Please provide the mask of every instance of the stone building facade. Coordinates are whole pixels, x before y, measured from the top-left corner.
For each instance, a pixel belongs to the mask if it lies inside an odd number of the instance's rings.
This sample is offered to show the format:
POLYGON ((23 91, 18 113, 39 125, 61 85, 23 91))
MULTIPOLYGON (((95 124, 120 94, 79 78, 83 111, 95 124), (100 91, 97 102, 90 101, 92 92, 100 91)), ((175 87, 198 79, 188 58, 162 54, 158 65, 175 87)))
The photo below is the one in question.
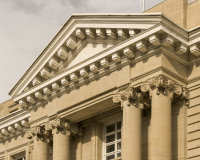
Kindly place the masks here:
POLYGON ((200 160, 200 57, 200 20, 199 15, 200 1, 198 0, 192 3, 185 0, 167 0, 143 13, 137 14, 78 14, 72 15, 10 92, 12 99, 0 105, 0 160, 105 160, 118 159, 129 160, 200 160))

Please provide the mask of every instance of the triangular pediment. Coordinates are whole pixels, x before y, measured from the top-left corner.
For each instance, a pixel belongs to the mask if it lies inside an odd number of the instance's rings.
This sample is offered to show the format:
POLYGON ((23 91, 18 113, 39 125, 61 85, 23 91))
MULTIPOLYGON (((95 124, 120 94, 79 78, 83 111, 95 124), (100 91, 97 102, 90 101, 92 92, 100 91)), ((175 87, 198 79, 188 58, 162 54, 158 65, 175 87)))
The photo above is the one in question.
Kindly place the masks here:
POLYGON ((86 15, 74 15, 70 17, 70 18, 53 39, 31 66, 24 75, 14 87, 9 94, 14 97, 20 95, 52 78, 56 75, 81 62, 107 49, 112 46, 116 45, 141 32, 142 32, 160 22, 161 18, 161 14, 160 13, 156 14, 108 14, 86 15), (144 20, 141 22, 142 18, 144 20))
POLYGON ((102 15, 89 17, 92 19, 89 25, 88 18, 84 19, 84 17, 79 16, 71 18, 68 23, 74 22, 65 26, 60 30, 56 36, 34 63, 14 88, 11 92, 15 102, 19 103, 23 107, 27 108, 33 105, 38 104, 48 98, 61 93, 65 93, 75 88, 80 87, 95 79, 106 75, 126 65, 129 65, 137 63, 155 54, 162 52, 182 63, 186 65, 190 65, 187 61, 188 46, 191 45, 190 52, 194 55, 200 55, 200 51, 196 49, 199 45, 195 44, 190 44, 188 41, 188 31, 178 26, 161 14, 142 14, 140 15, 132 15, 132 18, 123 15, 118 17, 118 20, 114 15, 115 24, 107 14, 102 20, 102 15), (105 21, 107 17, 109 21, 105 21))

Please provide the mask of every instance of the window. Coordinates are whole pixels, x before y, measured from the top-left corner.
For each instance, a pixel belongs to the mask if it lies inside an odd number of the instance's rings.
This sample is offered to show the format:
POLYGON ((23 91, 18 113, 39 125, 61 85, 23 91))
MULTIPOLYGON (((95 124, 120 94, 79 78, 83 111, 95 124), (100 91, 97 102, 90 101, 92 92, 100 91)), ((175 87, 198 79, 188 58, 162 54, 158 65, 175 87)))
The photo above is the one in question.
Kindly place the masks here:
POLYGON ((104 160, 110 160, 119 157, 121 157, 121 120, 116 120, 105 124, 104 131, 104 160))

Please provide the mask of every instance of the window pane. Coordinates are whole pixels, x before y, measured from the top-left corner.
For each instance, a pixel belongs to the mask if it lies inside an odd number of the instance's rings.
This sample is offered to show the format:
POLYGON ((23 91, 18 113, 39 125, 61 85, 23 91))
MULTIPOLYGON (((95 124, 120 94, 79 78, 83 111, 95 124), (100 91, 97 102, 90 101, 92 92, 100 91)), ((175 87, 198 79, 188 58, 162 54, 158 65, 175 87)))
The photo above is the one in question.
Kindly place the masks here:
POLYGON ((107 153, 115 151, 115 144, 111 144, 113 145, 106 146, 106 153, 107 153))
POLYGON ((115 124, 110 124, 112 125, 106 126, 106 133, 108 133, 114 131, 115 131, 115 124))
POLYGON ((115 156, 113 155, 109 155, 111 156, 107 156, 106 159, 106 160, 110 160, 115 158, 115 156))
POLYGON ((120 129, 121 129, 121 121, 119 122, 117 122, 117 130, 120 129))
POLYGON ((114 141, 115 141, 115 134, 113 134, 106 137, 106 143, 108 143, 114 141))
POLYGON ((120 139, 121 139, 121 132, 118 132, 117 135, 117 140, 120 139))
POLYGON ((120 142, 118 143, 117 144, 117 150, 121 149, 121 142, 120 142))
POLYGON ((117 153, 117 157, 121 157, 121 153, 117 153))

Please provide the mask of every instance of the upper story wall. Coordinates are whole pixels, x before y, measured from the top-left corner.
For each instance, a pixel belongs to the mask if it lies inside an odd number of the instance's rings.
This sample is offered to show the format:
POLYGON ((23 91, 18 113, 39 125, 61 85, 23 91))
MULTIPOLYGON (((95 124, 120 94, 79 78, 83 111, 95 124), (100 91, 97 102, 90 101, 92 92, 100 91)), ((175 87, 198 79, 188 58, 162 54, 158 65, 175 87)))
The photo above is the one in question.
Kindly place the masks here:
POLYGON ((188 21, 188 27, 186 28, 191 29, 200 25, 200 15, 199 17, 200 13, 200 1, 198 0, 188 5, 188 9, 186 10, 188 10, 187 14, 188 18, 187 17, 188 21))
POLYGON ((188 0, 165 0, 165 1, 146 11, 145 13, 160 12, 162 12, 168 17, 175 22, 181 26, 187 28, 187 12, 188 0))
POLYGON ((178 24, 183 27, 188 29, 189 30, 196 27, 200 25, 200 16, 199 18, 200 10, 200 0, 166 0, 161 3, 146 11, 145 13, 159 12, 163 12, 165 15, 178 24))
POLYGON ((18 110, 22 108, 18 105, 20 104, 15 104, 13 99, 11 99, 1 104, 0 105, 0 119, 17 110, 18 110))

